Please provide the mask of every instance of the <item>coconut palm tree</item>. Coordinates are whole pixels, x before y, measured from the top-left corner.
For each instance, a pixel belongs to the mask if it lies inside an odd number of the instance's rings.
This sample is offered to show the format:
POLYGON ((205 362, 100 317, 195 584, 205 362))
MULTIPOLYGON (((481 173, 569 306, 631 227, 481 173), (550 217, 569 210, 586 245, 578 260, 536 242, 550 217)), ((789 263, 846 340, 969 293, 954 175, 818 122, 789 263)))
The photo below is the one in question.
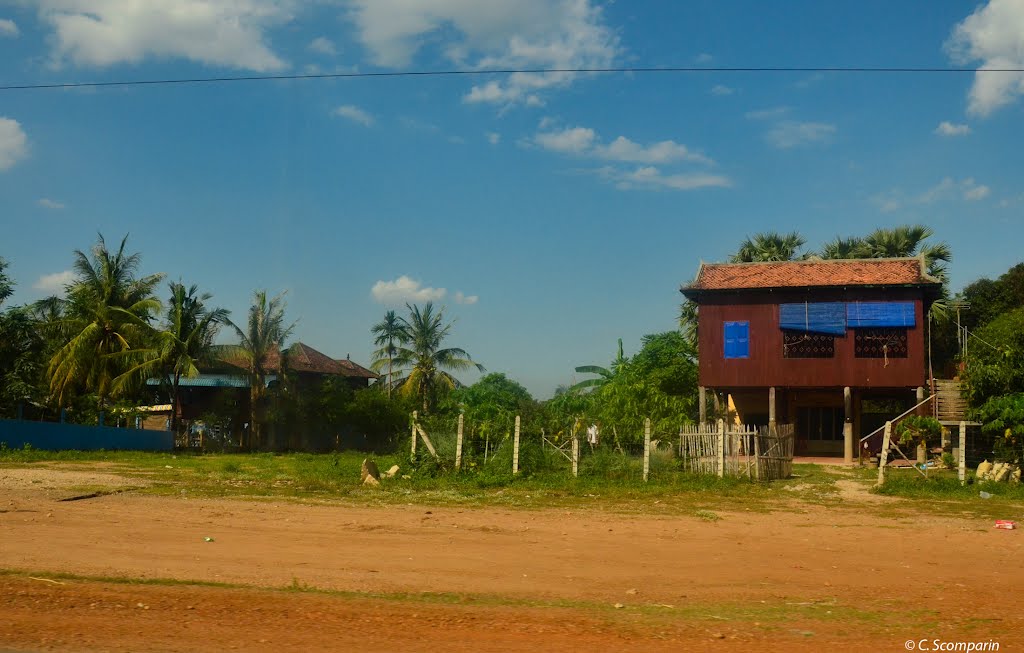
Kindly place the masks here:
POLYGON ((151 347, 133 352, 134 366, 115 379, 114 390, 155 377, 168 388, 171 399, 172 411, 171 429, 176 434, 178 429, 178 405, 180 379, 199 376, 198 364, 212 360, 215 349, 214 339, 221 325, 228 322, 229 311, 222 308, 210 308, 205 304, 213 297, 208 293, 199 294, 196 284, 186 288, 181 282, 173 282, 168 285, 171 293, 163 329, 153 335, 151 347))
POLYGON ((405 304, 410 314, 405 318, 399 318, 401 326, 408 338, 397 347, 392 362, 405 370, 405 377, 396 381, 404 394, 416 397, 421 401, 424 412, 428 410, 439 389, 451 390, 461 386, 460 382, 446 370, 461 371, 475 368, 482 372, 486 369, 472 360, 471 356, 461 348, 442 348, 442 343, 450 334, 454 323, 444 323, 443 309, 435 312, 432 302, 428 302, 422 309, 417 305, 405 304))
POLYGON ((799 251, 806 243, 805 238, 796 231, 784 234, 772 231, 759 233, 742 241, 738 250, 730 259, 732 263, 786 261, 795 260, 803 257, 799 251))
POLYGON ((379 348, 373 352, 371 368, 376 372, 382 372, 386 362, 387 376, 387 392, 390 399, 393 386, 393 368, 394 360, 398 350, 398 345, 408 342, 408 335, 400 319, 392 309, 386 313, 384 319, 371 328, 371 332, 376 336, 374 343, 379 348))
POLYGON ((62 407, 73 391, 84 390, 96 393, 100 411, 111 393, 113 381, 123 370, 125 352, 143 347, 153 332, 150 322, 161 306, 153 291, 164 275, 135 276, 141 259, 139 254, 126 254, 127 235, 114 253, 107 249, 103 236, 99 235, 90 256, 76 249, 73 267, 76 277, 68 287, 66 299, 57 300, 55 331, 63 336, 62 345, 51 358, 48 369, 50 390, 62 407))
POLYGON ((679 318, 678 319, 679 327, 688 343, 696 350, 699 344, 698 334, 699 310, 698 305, 694 302, 687 299, 680 306, 679 318))
POLYGON ((575 384, 568 389, 572 392, 577 392, 589 388, 599 388, 605 386, 613 380, 618 372, 627 361, 624 355, 622 339, 619 337, 617 355, 609 368, 595 365, 588 365, 576 367, 575 372, 580 373, 598 374, 598 377, 584 380, 575 384))
POLYGON ((284 341, 290 336, 296 324, 285 325, 285 305, 283 293, 268 299, 266 290, 258 290, 254 292, 253 302, 248 314, 248 321, 244 330, 229 320, 225 322, 234 329, 240 340, 240 344, 225 349, 224 355, 239 358, 246 369, 250 386, 250 435, 248 443, 243 442, 242 446, 258 447, 261 443, 263 413, 262 409, 266 392, 266 377, 268 373, 268 357, 273 353, 282 354, 284 341))

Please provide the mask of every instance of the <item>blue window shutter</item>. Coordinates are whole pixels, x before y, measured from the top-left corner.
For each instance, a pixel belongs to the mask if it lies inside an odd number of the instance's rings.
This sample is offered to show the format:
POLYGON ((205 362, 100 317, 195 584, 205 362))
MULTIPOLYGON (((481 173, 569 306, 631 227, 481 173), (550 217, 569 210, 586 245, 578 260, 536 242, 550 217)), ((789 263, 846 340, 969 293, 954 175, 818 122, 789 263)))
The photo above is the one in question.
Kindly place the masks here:
POLYGON ((852 328, 905 327, 911 328, 916 326, 915 306, 913 302, 854 302, 847 305, 847 323, 852 328))
POLYGON ((847 326, 847 306, 840 302, 819 302, 815 303, 805 302, 806 303, 780 304, 780 329, 811 333, 817 333, 841 336, 845 334, 847 326))
POLYGON ((749 358, 749 322, 745 321, 724 322, 724 358, 729 359, 738 359, 749 358))

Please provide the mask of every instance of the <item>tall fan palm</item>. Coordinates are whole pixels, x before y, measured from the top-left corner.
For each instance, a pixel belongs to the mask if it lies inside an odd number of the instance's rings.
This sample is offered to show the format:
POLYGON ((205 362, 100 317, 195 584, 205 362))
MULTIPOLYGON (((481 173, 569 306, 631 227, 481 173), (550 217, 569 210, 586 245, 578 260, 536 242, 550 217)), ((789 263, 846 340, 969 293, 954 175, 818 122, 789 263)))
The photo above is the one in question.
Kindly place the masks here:
POLYGON ((731 258, 732 263, 786 261, 795 260, 803 256, 798 252, 806 243, 805 238, 796 231, 783 235, 773 231, 759 233, 742 241, 738 250, 731 258))
POLYGON ((857 237, 844 238, 838 237, 824 244, 819 256, 824 259, 849 259, 862 258, 866 257, 867 251, 863 238, 857 237))
POLYGON ((598 374, 598 378, 587 379, 577 383, 569 388, 569 392, 575 392, 589 388, 599 388, 611 382, 619 370, 627 361, 624 355, 622 340, 621 337, 618 341, 618 348, 617 355, 609 368, 595 365, 588 365, 576 367, 575 372, 582 373, 598 374))
POLYGON ((422 307, 406 304, 409 314, 408 318, 398 318, 408 338, 397 349, 393 360, 394 364, 405 369, 406 377, 398 381, 402 392, 409 396, 415 396, 421 400, 424 412, 428 412, 432 401, 440 389, 455 389, 462 384, 446 370, 460 371, 475 368, 482 372, 486 369, 472 360, 471 356, 461 348, 442 348, 442 343, 450 334, 453 323, 444 324, 443 309, 435 313, 433 304, 429 302, 422 307))
POLYGON ((51 393, 55 395, 59 405, 64 405, 71 392, 78 390, 95 391, 101 411, 112 390, 112 382, 122 371, 124 353, 143 346, 153 330, 149 322, 161 306, 153 291, 164 275, 157 274, 136 278, 136 272, 140 262, 140 255, 125 253, 126 235, 115 254, 107 249, 103 236, 99 236, 89 256, 76 249, 73 267, 76 277, 67 289, 67 299, 57 301, 63 306, 54 314, 61 315, 53 327, 67 339, 50 360, 48 371, 51 393))
POLYGON ((285 305, 283 293, 268 299, 266 290, 257 290, 254 294, 253 303, 249 310, 247 325, 245 331, 229 320, 225 322, 234 329, 240 340, 240 344, 227 349, 227 354, 240 358, 244 365, 249 378, 250 388, 250 438, 248 443, 243 442, 242 446, 258 447, 261 443, 263 411, 263 404, 266 393, 266 383, 268 356, 274 352, 283 353, 285 340, 290 336, 296 324, 285 325, 285 305))
POLYGON ((856 258, 878 258, 923 255, 930 275, 944 282, 947 280, 947 263, 953 258, 948 244, 942 242, 933 244, 923 242, 935 235, 931 228, 921 225, 904 225, 891 228, 880 228, 863 238, 863 255, 856 258))
POLYGON ((229 311, 222 308, 209 308, 205 303, 213 297, 208 293, 199 294, 196 284, 186 288, 181 282, 171 282, 169 286, 171 295, 163 329, 156 333, 149 348, 137 351, 133 357, 138 362, 115 380, 114 389, 149 379, 157 376, 170 392, 172 411, 171 430, 177 434, 180 379, 199 376, 198 364, 212 360, 215 348, 214 340, 221 325, 228 322, 229 311))
POLYGON ((378 373, 383 371, 386 363, 387 375, 387 387, 388 397, 391 397, 393 385, 393 364, 398 351, 398 345, 408 342, 408 337, 401 319, 393 311, 387 311, 383 320, 372 327, 371 331, 376 337, 373 343, 379 347, 373 352, 371 368, 378 373))

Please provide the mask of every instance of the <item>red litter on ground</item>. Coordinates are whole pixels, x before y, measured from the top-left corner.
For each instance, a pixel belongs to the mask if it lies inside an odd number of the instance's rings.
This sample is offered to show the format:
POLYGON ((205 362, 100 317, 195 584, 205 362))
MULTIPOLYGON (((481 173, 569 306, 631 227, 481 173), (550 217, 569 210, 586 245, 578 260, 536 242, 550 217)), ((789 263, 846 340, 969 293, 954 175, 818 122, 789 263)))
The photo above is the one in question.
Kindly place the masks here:
POLYGON ((995 523, 995 528, 999 529, 1012 530, 1016 528, 1016 522, 1009 520, 997 520, 995 523))

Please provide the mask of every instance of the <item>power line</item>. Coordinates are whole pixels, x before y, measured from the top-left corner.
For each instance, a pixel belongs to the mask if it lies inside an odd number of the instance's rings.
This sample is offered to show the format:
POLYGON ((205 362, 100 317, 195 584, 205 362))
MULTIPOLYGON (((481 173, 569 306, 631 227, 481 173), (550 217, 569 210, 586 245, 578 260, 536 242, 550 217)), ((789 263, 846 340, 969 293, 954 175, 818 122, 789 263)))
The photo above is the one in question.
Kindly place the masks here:
POLYGON ((1023 73, 1024 68, 977 69, 940 67, 684 67, 669 67, 546 68, 522 69, 450 70, 331 73, 181 78, 79 82, 64 82, 44 84, 16 84, 0 85, 0 91, 117 87, 225 83, 230 82, 332 79, 475 76, 513 74, 593 74, 716 73, 849 73, 872 74, 930 74, 1023 73))

